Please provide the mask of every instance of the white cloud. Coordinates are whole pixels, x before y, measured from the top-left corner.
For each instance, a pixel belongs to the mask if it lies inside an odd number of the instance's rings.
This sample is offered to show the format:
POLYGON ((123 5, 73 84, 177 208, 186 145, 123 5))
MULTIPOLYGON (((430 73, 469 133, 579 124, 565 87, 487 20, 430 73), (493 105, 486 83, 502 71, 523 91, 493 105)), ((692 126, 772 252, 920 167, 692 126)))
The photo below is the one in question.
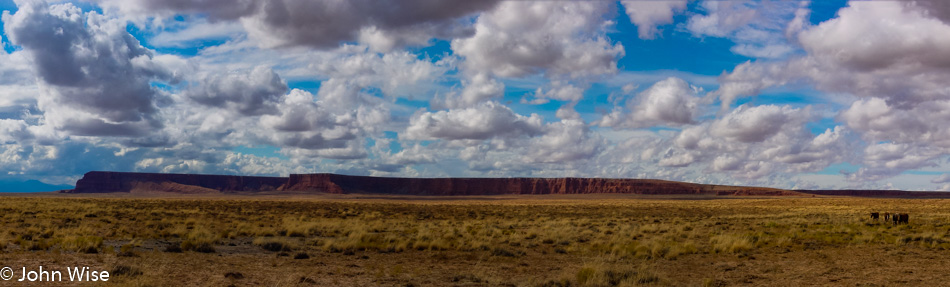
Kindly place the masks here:
POLYGON ((950 39, 942 37, 950 32, 950 26, 940 20, 928 17, 923 10, 914 8, 911 2, 851 2, 849 6, 839 11, 839 17, 825 22, 800 34, 800 41, 809 54, 822 60, 831 62, 844 67, 862 71, 870 71, 886 68, 900 68, 900 66, 920 65, 934 67, 950 67, 950 60, 947 56, 950 52, 950 39))
POLYGON ((492 11, 479 16, 475 26, 475 34, 471 37, 452 40, 452 49, 457 55, 466 58, 462 65, 468 70, 476 72, 490 72, 495 75, 505 77, 519 77, 537 73, 546 73, 550 75, 561 75, 576 78, 616 72, 616 59, 624 54, 623 45, 610 43, 603 33, 604 26, 611 23, 604 19, 611 11, 613 7, 612 3, 602 2, 526 2, 512 1, 502 3, 492 11))
POLYGON ((570 102, 576 102, 581 100, 584 95, 584 89, 578 87, 561 81, 551 81, 549 85, 551 86, 546 90, 540 87, 539 87, 532 96, 536 99, 532 101, 541 101, 541 103, 545 103, 547 99, 570 102))
POLYGON ((587 125, 583 122, 579 120, 568 119, 549 124, 545 127, 545 131, 543 135, 533 139, 531 144, 527 148, 528 153, 527 157, 533 162, 552 163, 565 163, 575 161, 591 159, 603 150, 606 143, 604 139, 595 133, 592 133, 587 125))
POLYGON ((950 173, 945 173, 931 180, 931 183, 950 183, 950 173))
MULTIPOLYGON (((584 82, 597 76, 616 73, 616 60, 624 54, 623 46, 619 43, 613 44, 606 36, 606 28, 614 24, 608 18, 614 13, 613 6, 606 2, 513 2, 501 2, 495 9, 477 16, 473 36, 456 38, 451 43, 451 49, 460 59, 459 66, 463 77, 461 90, 448 93, 434 103, 438 107, 456 108, 470 106, 476 103, 501 96, 506 87, 494 77, 512 77, 519 78, 542 74, 554 81, 548 93, 536 93, 536 104, 551 98, 574 101, 584 93, 574 81, 584 82)), ((565 115, 571 113, 565 108, 565 115)))
POLYGON ((183 27, 177 30, 160 32, 156 35, 148 39, 148 43, 155 47, 182 47, 191 46, 200 41, 205 40, 225 40, 233 38, 246 33, 240 23, 228 21, 209 22, 205 19, 201 19, 190 22, 183 23, 183 27))
POLYGON ((775 105, 749 106, 744 105, 718 119, 709 122, 688 126, 665 143, 668 147, 664 151, 644 155, 644 159, 654 161, 660 166, 685 168, 695 165, 706 166, 706 172, 727 174, 735 178, 747 180, 755 180, 804 172, 817 172, 831 164, 853 159, 851 141, 847 136, 847 131, 842 127, 835 127, 815 136, 805 129, 805 124, 813 119, 809 108, 801 109, 775 105))
POLYGON ((717 120, 711 124, 710 129, 711 134, 717 136, 740 142, 761 142, 777 134, 781 131, 783 126, 790 124, 800 124, 808 119, 808 111, 791 108, 787 106, 782 107, 770 105, 750 107, 744 105, 739 107, 721 119, 717 120))
POLYGON ((950 132, 939 123, 950 120, 944 111, 950 104, 950 91, 940 83, 950 75, 950 62, 945 61, 950 53, 950 43, 943 35, 950 33, 950 25, 935 17, 942 14, 927 9, 935 7, 926 3, 900 2, 851 2, 849 6, 839 11, 840 16, 813 27, 805 27, 798 35, 799 42, 809 54, 782 62, 751 62, 740 65, 731 73, 721 76, 722 86, 714 94, 720 97, 724 109, 738 97, 754 95, 769 87, 793 84, 810 83, 824 92, 849 94, 858 98, 848 108, 841 110, 837 117, 870 144, 862 151, 865 165, 858 172, 848 175, 851 181, 878 180, 895 176, 905 170, 929 166, 933 160, 950 152, 950 132), (902 153, 890 153, 897 148, 902 153))
POLYGON ((30 141, 33 137, 32 133, 29 130, 29 126, 24 120, 4 119, 0 119, 0 143, 6 144, 11 143, 9 144, 30 141))
POLYGON ((25 52, 21 51, 15 51, 8 54, 2 48, 2 36, 0 36, 0 69, 0 96, 0 113, 5 112, 21 112, 25 109, 35 108, 38 91, 36 85, 35 76, 32 70, 31 64, 25 52))
POLYGON ((430 112, 420 112, 412 117, 404 137, 412 140, 441 139, 453 140, 470 139, 483 140, 499 136, 508 137, 515 137, 536 135, 542 132, 542 119, 536 114, 527 117, 514 113, 511 109, 495 102, 485 102, 470 108, 454 109, 446 111, 430 112))
POLYGON ((658 32, 656 26, 672 23, 674 15, 685 10, 687 2, 686 0, 654 1, 644 1, 621 1, 625 9, 626 13, 630 18, 632 22, 638 26, 638 34, 640 39, 653 39, 658 32))
POLYGON ((687 25, 687 29, 694 34, 699 35, 706 35, 720 37, 725 37, 731 34, 735 31, 747 25, 758 17, 759 11, 755 9, 756 2, 752 1, 705 1, 701 4, 708 14, 698 14, 691 17, 687 25))
POLYGON ((737 44, 730 50, 735 53, 755 58, 775 59, 785 57, 797 49, 793 38, 807 25, 807 17, 811 11, 807 7, 810 1, 703 1, 701 6, 706 14, 696 14, 691 17, 686 25, 686 29, 696 36, 710 36, 730 39, 737 44))
POLYGON ((266 115, 260 118, 264 126, 273 130, 269 132, 273 144, 277 146, 310 150, 295 152, 299 154, 308 154, 312 156, 325 156, 333 158, 354 158, 365 156, 365 149, 358 144, 362 142, 364 136, 375 131, 376 127, 388 120, 389 114, 385 108, 378 106, 362 105, 354 110, 340 109, 335 109, 332 105, 324 106, 325 102, 319 101, 314 102, 314 96, 307 92, 296 89, 281 99, 277 106, 278 115, 266 115))
POLYGON ((668 126, 679 126, 693 123, 701 100, 697 95, 702 89, 690 85, 684 80, 675 77, 671 77, 656 83, 639 94, 636 99, 628 99, 626 105, 629 112, 625 113, 619 106, 594 124, 606 127, 625 128, 639 128, 659 125, 668 126))
POLYGON ((432 104, 433 108, 461 108, 473 106, 487 100, 503 96, 505 85, 501 82, 485 73, 478 73, 466 79, 462 79, 460 83, 464 86, 461 91, 452 91, 433 99, 432 104))

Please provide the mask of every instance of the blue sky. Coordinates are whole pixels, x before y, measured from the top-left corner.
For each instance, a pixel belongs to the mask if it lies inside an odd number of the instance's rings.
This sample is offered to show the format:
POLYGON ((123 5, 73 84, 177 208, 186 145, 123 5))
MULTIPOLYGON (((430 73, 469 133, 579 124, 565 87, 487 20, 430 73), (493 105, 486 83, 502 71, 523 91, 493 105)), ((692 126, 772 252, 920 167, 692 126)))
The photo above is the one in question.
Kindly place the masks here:
POLYGON ((41 181, 50 184, 70 184, 90 170, 267 175, 322 172, 385 176, 546 177, 563 176, 653 178, 715 184, 757 185, 784 188, 894 188, 920 190, 950 190, 950 130, 941 125, 950 97, 941 80, 950 74, 942 59, 950 58, 950 44, 943 35, 950 31, 950 6, 940 1, 869 2, 861 1, 481 1, 459 5, 403 0, 382 8, 370 1, 351 1, 330 10, 324 1, 278 0, 285 10, 263 8, 268 1, 250 1, 227 5, 135 0, 105 0, 52 3, 2 0, 0 75, 0 180, 7 182, 41 181))

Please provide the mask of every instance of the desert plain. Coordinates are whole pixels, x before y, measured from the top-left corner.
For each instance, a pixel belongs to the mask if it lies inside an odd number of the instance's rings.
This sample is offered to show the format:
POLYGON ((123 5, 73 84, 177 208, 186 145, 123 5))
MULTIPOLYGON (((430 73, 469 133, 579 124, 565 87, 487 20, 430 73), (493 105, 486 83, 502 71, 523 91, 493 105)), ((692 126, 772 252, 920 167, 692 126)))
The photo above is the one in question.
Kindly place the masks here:
MULTIPOLYGON (((943 285, 950 280, 950 200, 816 196, 623 195, 619 194, 456 196, 414 196, 351 194, 208 194, 186 195, 113 193, 94 194, 41 193, 0 195, 0 266, 85 266, 110 272, 110 281, 93 283, 59 282, 53 285, 180 286, 746 286, 834 285, 845 286, 943 285), (897 224, 883 219, 883 212, 909 213, 909 224, 897 224), (869 212, 882 212, 881 219, 870 219, 869 212)), ((24 284, 16 281, 0 281, 4 285, 24 284)))

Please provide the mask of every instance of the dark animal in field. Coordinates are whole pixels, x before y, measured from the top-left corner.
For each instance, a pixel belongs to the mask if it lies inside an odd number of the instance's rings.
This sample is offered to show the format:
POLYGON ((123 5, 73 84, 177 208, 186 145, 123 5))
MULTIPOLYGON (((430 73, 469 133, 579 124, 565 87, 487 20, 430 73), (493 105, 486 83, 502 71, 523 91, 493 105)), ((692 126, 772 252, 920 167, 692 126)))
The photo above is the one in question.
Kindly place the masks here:
POLYGON ((890 219, 890 213, 884 213, 884 220, 886 221, 890 219))
POLYGON ((878 220, 880 216, 878 215, 881 215, 877 212, 871 212, 870 214, 870 218, 873 220, 878 220))
POLYGON ((900 224, 900 223, 907 224, 909 223, 909 215, 905 213, 900 213, 902 214, 899 214, 895 217, 898 217, 897 223, 900 224))
POLYGON ((892 220, 894 224, 898 224, 899 218, 899 214, 895 213, 896 214, 892 214, 891 219, 892 220))

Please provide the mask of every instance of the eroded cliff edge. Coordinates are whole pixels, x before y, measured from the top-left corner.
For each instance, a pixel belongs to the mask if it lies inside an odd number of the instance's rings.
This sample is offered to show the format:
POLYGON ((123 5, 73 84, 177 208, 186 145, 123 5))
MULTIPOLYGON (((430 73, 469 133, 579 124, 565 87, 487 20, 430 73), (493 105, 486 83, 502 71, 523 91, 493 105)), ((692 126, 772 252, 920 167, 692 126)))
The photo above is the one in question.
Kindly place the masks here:
POLYGON ((353 176, 333 174, 292 174, 288 177, 266 177, 221 175, 106 172, 94 171, 86 174, 77 183, 73 193, 130 192, 161 192, 184 193, 284 191, 322 192, 339 194, 346 193, 364 193, 418 195, 487 195, 518 194, 583 194, 606 193, 641 194, 705 194, 728 195, 797 195, 801 193, 779 189, 709 185, 646 179, 564 178, 408 178, 353 176))
POLYGON ((67 191, 73 193, 139 192, 163 192, 186 193, 231 192, 248 191, 262 191, 275 190, 287 181, 287 177, 268 177, 192 174, 135 173, 119 172, 92 171, 85 174, 76 184, 75 189, 67 191))
POLYGON ((318 191, 333 193, 373 193, 415 195, 491 195, 514 194, 583 194, 606 193, 639 194, 707 194, 730 195, 790 195, 798 193, 784 190, 753 187, 739 187, 708 185, 659 180, 643 179, 570 178, 405 178, 354 176, 331 174, 291 174, 286 185, 280 187, 279 190, 318 191))

